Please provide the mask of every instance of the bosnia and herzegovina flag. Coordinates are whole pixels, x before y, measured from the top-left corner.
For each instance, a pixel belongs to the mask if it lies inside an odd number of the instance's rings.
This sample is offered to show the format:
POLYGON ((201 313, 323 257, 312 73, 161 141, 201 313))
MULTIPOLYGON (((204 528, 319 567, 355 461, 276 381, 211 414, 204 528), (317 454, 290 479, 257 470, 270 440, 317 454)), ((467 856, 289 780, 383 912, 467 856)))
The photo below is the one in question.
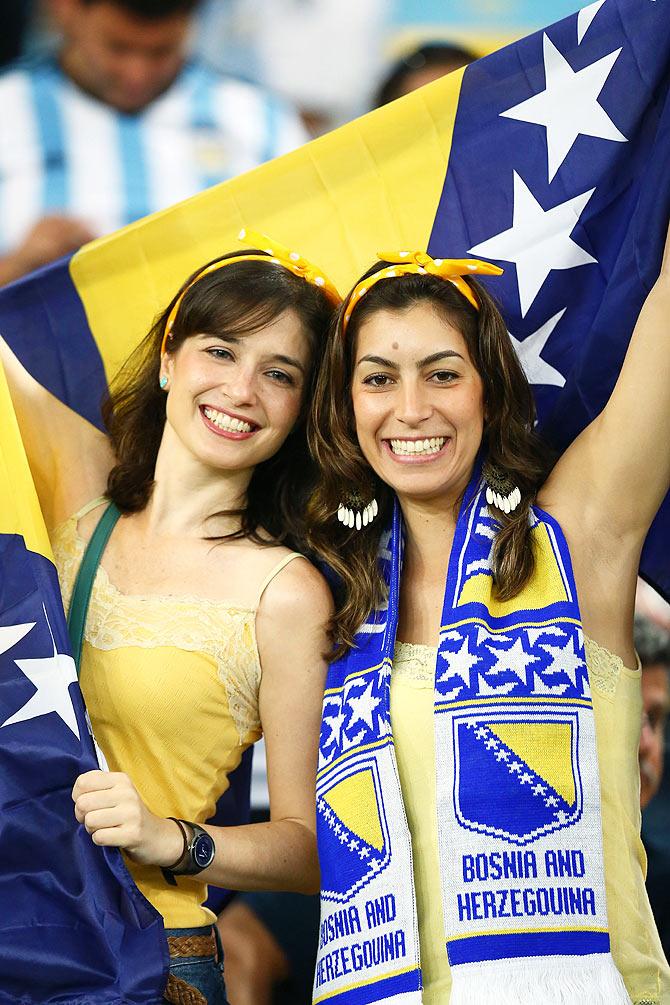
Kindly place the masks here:
MULTIPOLYGON (((670 202, 670 39, 667 0, 598 0, 583 10, 288 155, 82 249, 69 260, 16 284, 0 294, 0 330, 36 377, 88 418, 98 421, 101 390, 188 273, 204 261, 236 246, 242 225, 262 230, 321 264, 344 292, 381 248, 429 248, 434 255, 459 257, 470 253, 502 263, 506 274, 488 285, 501 302, 523 363, 536 391, 541 420, 548 434, 563 448, 603 406, 611 390, 640 306, 658 271, 670 202)), ((667 499, 644 549, 643 574, 666 595, 670 594, 670 506, 667 499)))
MULTIPOLYGON (((343 292, 383 248, 428 248, 435 256, 461 257, 470 253, 502 263, 507 272, 489 286, 501 301, 515 344, 536 392, 541 419, 548 434, 564 447, 604 404, 616 378, 637 313, 657 273, 670 206, 670 36, 666 0, 598 0, 579 13, 273 162, 98 242, 0 293, 0 330, 36 378, 88 418, 98 422, 102 389, 189 272, 205 261, 237 246, 236 234, 244 225, 263 231, 322 265, 343 292)), ((63 892, 79 886, 84 903, 91 874, 114 897, 86 835, 68 838, 76 856, 61 856, 57 838, 45 826, 31 787, 36 785, 45 805, 70 818, 65 789, 89 754, 78 690, 70 684, 70 707, 62 690, 72 675, 48 546, 33 494, 27 489, 25 461, 14 439, 17 428, 0 417, 4 469, 0 466, 0 658, 0 744, 10 769, 1 776, 10 811, 0 817, 1 904, 18 902, 9 889, 34 896, 45 933, 67 928, 63 892), (36 877, 47 861, 53 873, 51 886, 36 877)), ((93 938, 94 964, 69 934, 63 948, 52 955, 56 965, 68 956, 73 989, 89 978, 113 981, 125 954, 93 938)), ((670 506, 667 499, 647 541, 642 570, 652 583, 670 595, 670 506)), ((18 923, 12 934, 0 937, 0 978, 41 980, 34 947, 18 923)), ((116 896, 127 897, 123 875, 116 896)))
POLYGON ((97 848, 75 818, 70 789, 78 774, 98 766, 69 645, 64 613, 51 551, 3 373, 0 366, 0 905, 0 1005, 14 1005, 18 1002, 117 1005, 153 1005, 161 1000, 167 969, 167 954, 161 918, 137 891, 117 851, 97 848))

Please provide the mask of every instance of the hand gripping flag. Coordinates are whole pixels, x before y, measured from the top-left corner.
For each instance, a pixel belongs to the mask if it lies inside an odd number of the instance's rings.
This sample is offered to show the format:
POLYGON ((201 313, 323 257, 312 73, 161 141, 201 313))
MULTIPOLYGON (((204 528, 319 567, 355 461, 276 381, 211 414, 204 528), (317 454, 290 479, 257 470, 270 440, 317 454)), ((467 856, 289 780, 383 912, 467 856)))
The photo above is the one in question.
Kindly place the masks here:
POLYGON ((0 368, 0 905, 0 1005, 19 1003, 73 1005, 151 1005, 160 1001, 167 976, 167 952, 161 919, 136 889, 117 850, 97 848, 75 818, 71 790, 77 775, 98 766, 72 658, 55 568, 4 376, 0 368))

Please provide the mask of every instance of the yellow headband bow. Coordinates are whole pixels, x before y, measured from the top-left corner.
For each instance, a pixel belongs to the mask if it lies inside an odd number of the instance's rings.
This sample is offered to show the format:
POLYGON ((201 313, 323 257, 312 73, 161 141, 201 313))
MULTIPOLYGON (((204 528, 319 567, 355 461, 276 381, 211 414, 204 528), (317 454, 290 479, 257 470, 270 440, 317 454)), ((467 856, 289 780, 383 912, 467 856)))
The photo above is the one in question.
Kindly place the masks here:
POLYGON ((242 229, 238 236, 239 240, 254 245, 268 254, 246 253, 242 251, 234 256, 214 263, 202 269, 177 299, 167 319, 161 347, 161 355, 165 352, 167 343, 172 331, 175 319, 185 294, 202 278, 231 264, 236 264, 242 261, 257 261, 282 265, 294 274, 321 289, 334 306, 341 304, 341 298, 336 288, 320 269, 296 252, 291 251, 257 231, 242 229))
POLYGON ((463 277, 470 275, 501 275, 504 270, 490 263, 476 259, 434 259, 425 252, 418 251, 378 252, 378 260, 393 263, 389 266, 362 280, 354 288, 349 298, 348 307, 342 320, 342 332, 345 332, 352 312, 366 292, 375 284, 381 280, 394 278, 410 274, 431 274, 451 282, 475 309, 479 310, 480 306, 472 289, 463 277))

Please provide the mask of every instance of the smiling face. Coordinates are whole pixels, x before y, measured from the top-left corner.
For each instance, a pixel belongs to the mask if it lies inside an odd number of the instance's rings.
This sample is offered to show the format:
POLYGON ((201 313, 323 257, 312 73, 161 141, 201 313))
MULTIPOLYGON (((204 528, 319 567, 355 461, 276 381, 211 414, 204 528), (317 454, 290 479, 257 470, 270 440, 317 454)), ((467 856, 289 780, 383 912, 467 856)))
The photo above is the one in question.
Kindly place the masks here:
POLYGON ((425 300, 401 311, 379 310, 365 319, 358 330, 352 382, 352 399, 358 440, 365 458, 377 475, 396 492, 400 500, 443 500, 451 506, 459 499, 467 485, 482 438, 484 419, 483 383, 472 361, 463 335, 425 300))
POLYGON ((198 334, 186 339, 173 354, 165 354, 161 367, 161 376, 167 377, 166 434, 177 438, 186 449, 206 467, 224 471, 249 470, 276 454, 293 428, 300 414, 304 387, 310 364, 309 344, 302 325, 294 311, 287 311, 258 331, 238 337, 198 334))

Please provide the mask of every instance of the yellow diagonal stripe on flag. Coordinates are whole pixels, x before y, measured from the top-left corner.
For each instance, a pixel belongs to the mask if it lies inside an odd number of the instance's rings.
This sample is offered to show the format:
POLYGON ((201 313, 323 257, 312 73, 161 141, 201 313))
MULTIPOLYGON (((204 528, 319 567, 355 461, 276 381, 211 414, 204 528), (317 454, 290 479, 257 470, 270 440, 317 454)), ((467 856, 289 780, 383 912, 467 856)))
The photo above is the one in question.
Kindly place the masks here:
POLYGON ((44 522, 21 438, 4 371, 0 362, 0 534, 15 534, 23 536, 27 548, 52 560, 52 553, 44 522))
POLYGON ((323 268, 343 293, 373 260, 379 248, 427 248, 446 172, 463 72, 459 71, 310 143, 300 149, 83 248, 71 261, 71 275, 82 300, 109 379, 149 327, 155 315, 168 301, 183 279, 200 264, 240 245, 236 237, 243 226, 256 229, 297 250, 323 268))

